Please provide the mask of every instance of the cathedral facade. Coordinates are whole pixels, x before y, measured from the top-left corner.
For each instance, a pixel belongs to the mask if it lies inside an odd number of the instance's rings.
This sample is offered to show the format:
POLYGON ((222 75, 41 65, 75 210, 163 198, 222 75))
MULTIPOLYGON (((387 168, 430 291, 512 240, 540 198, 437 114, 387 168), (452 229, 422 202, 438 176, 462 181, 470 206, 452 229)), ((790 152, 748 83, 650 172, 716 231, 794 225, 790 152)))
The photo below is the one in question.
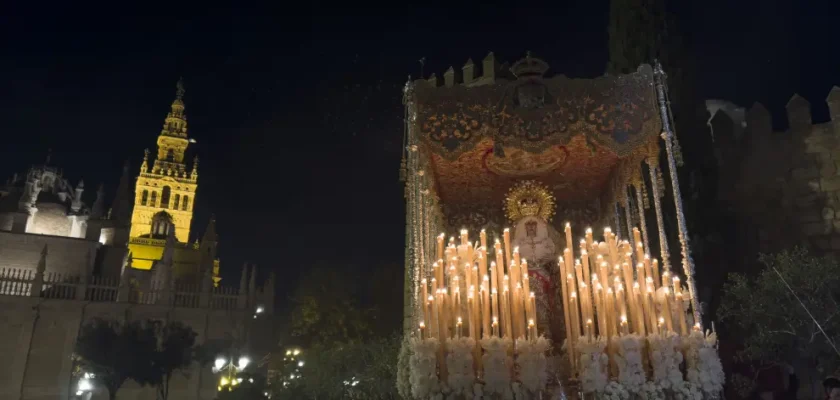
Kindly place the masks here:
POLYGON ((198 158, 194 158, 190 166, 187 162, 187 149, 192 140, 188 138, 183 85, 179 82, 174 100, 157 139, 157 149, 151 161, 148 148, 138 172, 134 176, 127 163, 123 168, 123 173, 109 206, 106 207, 108 195, 100 184, 93 204, 86 204, 82 199, 85 189, 84 181, 74 184, 65 178, 61 169, 51 164, 49 155, 44 165, 34 165, 23 175, 14 174, 0 190, 0 265, 18 269, 35 269, 44 246, 50 248, 47 272, 68 275, 93 274, 118 279, 126 269, 133 279, 143 281, 154 276, 155 265, 162 259, 168 233, 172 231, 175 237, 173 260, 175 280, 196 285, 206 270, 212 274, 214 282, 218 284, 219 263, 215 256, 216 233, 213 220, 208 221, 201 242, 208 242, 202 247, 198 241, 189 242, 198 182, 198 158), (213 248, 203 254, 199 249, 211 244, 213 248))

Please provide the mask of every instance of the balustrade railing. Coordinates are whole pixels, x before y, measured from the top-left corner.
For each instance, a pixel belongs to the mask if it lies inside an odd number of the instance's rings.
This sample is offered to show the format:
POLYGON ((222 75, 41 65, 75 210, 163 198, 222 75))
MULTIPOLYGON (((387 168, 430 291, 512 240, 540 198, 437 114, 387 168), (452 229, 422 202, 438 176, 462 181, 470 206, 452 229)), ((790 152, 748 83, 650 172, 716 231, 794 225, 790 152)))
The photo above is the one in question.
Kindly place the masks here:
POLYGON ((37 270, 21 268, 0 268, 0 296, 37 297, 58 300, 73 300, 93 302, 125 302, 137 304, 160 305, 189 308, 205 308, 231 310, 245 307, 246 293, 241 293, 237 288, 227 287, 214 287, 204 291, 201 285, 177 283, 167 288, 161 281, 156 280, 140 283, 122 282, 118 279, 92 276, 85 280, 79 276, 54 272, 38 274, 37 270))

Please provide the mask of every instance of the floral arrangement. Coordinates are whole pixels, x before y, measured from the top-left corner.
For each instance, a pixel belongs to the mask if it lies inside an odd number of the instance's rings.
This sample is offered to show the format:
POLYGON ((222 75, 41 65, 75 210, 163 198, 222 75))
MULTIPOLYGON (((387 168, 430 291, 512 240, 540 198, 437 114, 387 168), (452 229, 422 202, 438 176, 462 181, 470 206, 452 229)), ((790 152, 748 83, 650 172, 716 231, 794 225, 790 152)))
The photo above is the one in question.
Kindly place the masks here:
POLYGON ((631 394, 638 394, 642 392, 642 388, 646 381, 645 371, 643 366, 642 351, 644 347, 644 338, 636 334, 629 334, 619 337, 613 337, 614 346, 617 350, 615 358, 615 363, 618 370, 618 380, 631 394))
POLYGON ((411 393, 414 398, 419 399, 443 399, 442 389, 436 373, 437 365, 436 353, 440 342, 435 338, 428 338, 423 340, 416 339, 412 341, 411 345, 413 350, 409 361, 410 367, 410 373, 411 393))
POLYGON ((680 365, 683 361, 683 357, 680 351, 681 343, 681 337, 670 331, 669 333, 648 335, 648 342, 650 346, 650 360, 653 372, 652 377, 653 382, 660 386, 667 391, 672 391, 681 387, 684 382, 683 375, 680 369, 680 365))
POLYGON ((672 387, 671 392, 675 395, 672 397, 676 400, 703 400, 703 394, 700 389, 696 386, 687 381, 683 381, 682 383, 676 386, 672 387))
POLYGON ((606 400, 628 400, 630 397, 630 392, 626 389, 624 385, 616 381, 610 381, 605 387, 600 397, 606 400))
POLYGON ((448 354, 446 359, 448 375, 448 387, 450 390, 450 396, 467 395, 473 393, 473 384, 475 380, 475 375, 473 367, 473 354, 476 345, 475 340, 469 337, 452 339, 447 342, 448 354))
POLYGON ((725 381, 725 377, 720 359, 716 349, 717 343, 717 338, 716 333, 705 332, 706 334, 698 330, 693 330, 690 335, 684 338, 686 355, 686 372, 687 380, 701 391, 707 396, 713 398, 719 396, 722 391, 725 381))
POLYGON ((539 393, 546 388, 548 381, 548 362, 546 357, 546 353, 550 346, 550 341, 541 335, 538 339, 532 340, 520 339, 516 341, 516 363, 518 367, 518 378, 523 390, 533 394, 539 393))
POLYGON ((642 400, 665 400, 665 393, 662 387, 653 382, 648 381, 643 384, 641 392, 639 394, 639 398, 642 400))
POLYGON ((482 358, 484 371, 484 379, 485 383, 483 389, 484 394, 490 396, 495 394, 502 399, 513 399, 513 393, 511 387, 512 378, 511 371, 514 362, 508 354, 508 349, 512 348, 512 340, 508 338, 494 337, 487 337, 481 340, 481 346, 484 350, 484 354, 482 358))
POLYGON ((604 338, 589 338, 582 336, 576 344, 577 351, 580 355, 579 376, 581 387, 584 393, 590 393, 603 392, 607 384, 608 376, 608 357, 604 350, 608 344, 604 338))

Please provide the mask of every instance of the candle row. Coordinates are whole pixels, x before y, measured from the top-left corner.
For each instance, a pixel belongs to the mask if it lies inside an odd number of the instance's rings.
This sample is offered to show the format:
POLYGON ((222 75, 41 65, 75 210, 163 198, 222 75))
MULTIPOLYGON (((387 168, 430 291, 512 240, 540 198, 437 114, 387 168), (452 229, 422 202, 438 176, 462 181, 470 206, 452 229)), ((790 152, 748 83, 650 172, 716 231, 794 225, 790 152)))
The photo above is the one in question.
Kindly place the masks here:
MULTIPOLYGON (((688 334, 683 291, 679 277, 673 276, 666 268, 661 275, 658 262, 646 253, 637 228, 633 229, 633 243, 618 240, 609 227, 604 229, 604 242, 595 242, 591 229, 587 229, 584 238, 579 241, 579 258, 575 258, 572 248, 566 248, 558 263, 559 267, 569 353, 572 371, 576 373, 580 355, 575 353, 575 344, 582 336, 590 339, 596 336, 610 337, 632 333, 642 335, 672 331, 684 335, 688 334)), ((566 243, 573 243, 570 223, 565 226, 566 243)), ((609 346, 607 351, 612 355, 613 349, 609 346)))
POLYGON ((421 280, 422 315, 420 333, 422 338, 429 337, 441 339, 457 338, 467 334, 477 342, 480 338, 493 336, 517 338, 537 338, 536 302, 534 293, 530 291, 530 286, 527 260, 521 259, 518 248, 511 249, 510 230, 505 228, 502 241, 496 239, 493 247, 488 249, 486 232, 482 229, 478 243, 470 242, 468 230, 462 230, 459 245, 453 236, 446 245, 443 234, 437 237, 436 256, 437 261, 433 263, 429 277, 421 280))

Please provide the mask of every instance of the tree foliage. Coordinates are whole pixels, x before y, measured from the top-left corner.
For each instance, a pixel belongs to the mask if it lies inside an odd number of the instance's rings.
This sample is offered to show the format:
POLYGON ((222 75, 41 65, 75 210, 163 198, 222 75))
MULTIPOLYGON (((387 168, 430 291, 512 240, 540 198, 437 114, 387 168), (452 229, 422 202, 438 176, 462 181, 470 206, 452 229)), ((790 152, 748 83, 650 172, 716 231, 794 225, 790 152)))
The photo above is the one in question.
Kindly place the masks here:
POLYGON ((306 347, 332 347, 340 344, 356 342, 370 334, 371 310, 362 308, 358 300, 360 295, 354 284, 355 279, 333 268, 319 267, 311 269, 302 279, 292 298, 293 307, 290 318, 292 336, 300 339, 306 347))
POLYGON ((193 361, 197 360, 198 348, 195 344, 196 334, 193 329, 176 320, 165 324, 156 320, 122 322, 97 318, 84 325, 77 341, 75 351, 80 370, 94 374, 95 380, 103 385, 108 391, 111 399, 116 398, 116 393, 126 380, 131 379, 144 386, 156 386, 158 393, 158 399, 167 400, 169 396, 169 386, 173 375, 180 371, 186 375, 193 361))
POLYGON ((161 400, 167 400, 169 396, 170 385, 172 376, 177 372, 188 375, 190 367, 198 354, 195 344, 197 333, 190 327, 178 321, 172 321, 165 324, 158 324, 159 345, 153 356, 153 363, 156 374, 156 384, 158 388, 158 395, 161 400))
POLYGON ((83 326, 76 344, 75 351, 80 368, 84 371, 95 375, 95 380, 103 385, 108 391, 110 399, 115 399, 117 392, 126 380, 132 379, 143 385, 153 384, 156 378, 153 360, 150 356, 156 352, 157 340, 154 324, 137 321, 125 324, 114 321, 97 318, 92 320, 83 326))
POLYGON ((382 270, 374 274, 375 278, 363 281, 342 269, 327 267, 317 267, 310 270, 301 280, 292 298, 289 322, 293 344, 301 346, 304 354, 300 357, 289 357, 281 371, 285 383, 273 384, 274 398, 289 399, 386 399, 397 398, 395 382, 399 337, 393 335, 400 327, 402 308, 401 268, 382 270), (305 366, 297 368, 302 356, 305 360, 305 366), (285 379, 293 373, 296 379, 285 379))
POLYGON ((286 388, 275 388, 273 398, 286 399, 345 399, 374 400, 399 398, 396 387, 396 368, 400 337, 396 335, 372 338, 364 341, 358 341, 331 348, 318 347, 306 352, 306 363, 297 382, 286 388))
POLYGON ((766 365, 792 363, 798 375, 817 383, 822 376, 834 371, 838 364, 838 355, 821 332, 818 323, 835 344, 840 338, 840 276, 837 272, 840 267, 837 262, 829 258, 812 256, 806 250, 799 248, 772 255, 760 255, 760 262, 765 266, 756 277, 743 274, 732 274, 724 288, 724 295, 719 311, 719 316, 731 333, 743 340, 743 350, 738 354, 739 361, 754 362, 766 365), (792 294, 779 275, 783 276, 799 300, 792 294))
POLYGON ((662 57, 665 53, 664 44, 667 37, 665 6, 663 0, 610 0, 609 45, 609 59, 607 72, 613 74, 633 73, 640 64, 651 63, 653 59, 662 57))

